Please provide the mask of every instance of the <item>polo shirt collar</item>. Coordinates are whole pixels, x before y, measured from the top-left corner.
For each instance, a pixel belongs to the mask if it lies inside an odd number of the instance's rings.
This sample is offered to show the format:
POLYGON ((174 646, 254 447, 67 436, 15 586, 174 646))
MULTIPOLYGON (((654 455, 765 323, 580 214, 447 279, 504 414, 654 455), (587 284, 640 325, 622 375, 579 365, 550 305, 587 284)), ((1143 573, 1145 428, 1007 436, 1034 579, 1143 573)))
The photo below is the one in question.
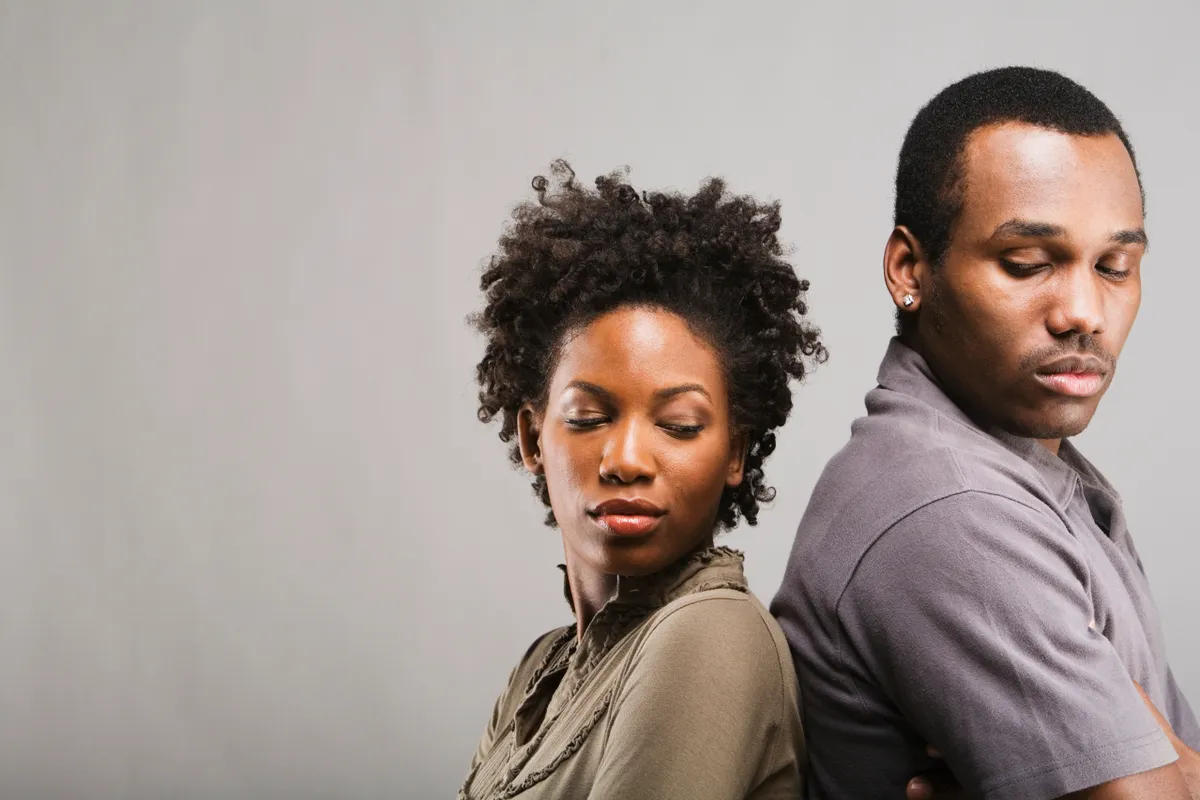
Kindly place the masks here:
POLYGON ((1016 436, 994 425, 983 426, 971 418, 946 395, 924 358, 897 338, 893 336, 879 370, 878 382, 882 387, 904 394, 932 407, 940 413, 999 443, 1037 469, 1057 499, 1065 504, 1074 492, 1079 478, 1076 466, 1087 463, 1068 440, 1063 439, 1058 458, 1034 439, 1016 436))

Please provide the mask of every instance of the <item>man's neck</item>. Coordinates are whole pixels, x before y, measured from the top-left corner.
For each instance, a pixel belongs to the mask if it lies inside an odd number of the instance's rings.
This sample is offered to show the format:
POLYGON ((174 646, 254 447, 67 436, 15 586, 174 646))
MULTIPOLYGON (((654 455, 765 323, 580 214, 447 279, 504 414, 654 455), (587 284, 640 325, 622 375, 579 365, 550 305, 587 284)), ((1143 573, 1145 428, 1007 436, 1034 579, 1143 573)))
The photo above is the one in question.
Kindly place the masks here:
MULTIPOLYGON (((925 361, 932 373, 937 376, 936 360, 930 358, 919 337, 911 334, 900 336, 901 342, 919 354, 925 361)), ((1059 455, 1062 439, 1039 439, 1035 440, 1057 458, 1059 455)), ((955 399, 956 404, 966 413, 979 421, 969 408, 964 407, 960 401, 955 399)), ((950 389, 939 379, 943 389, 949 394, 950 389)))
POLYGON ((1037 439, 1036 441, 1045 448, 1050 451, 1050 453, 1057 457, 1061 446, 1062 439, 1037 439))

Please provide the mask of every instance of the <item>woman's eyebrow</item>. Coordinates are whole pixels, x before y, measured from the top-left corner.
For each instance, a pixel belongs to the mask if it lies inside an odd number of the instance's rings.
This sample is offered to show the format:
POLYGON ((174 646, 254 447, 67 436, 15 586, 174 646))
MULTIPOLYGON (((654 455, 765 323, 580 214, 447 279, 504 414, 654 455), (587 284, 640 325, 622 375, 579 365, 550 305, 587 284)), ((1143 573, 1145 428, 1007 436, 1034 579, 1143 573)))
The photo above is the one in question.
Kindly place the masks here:
MULTIPOLYGON (((690 383, 660 389, 654 392, 655 399, 661 402, 685 393, 696 392, 711 400, 711 395, 702 384, 690 383)), ((578 389, 604 400, 615 402, 616 398, 612 392, 596 384, 582 380, 574 380, 567 384, 566 389, 578 389)))
POLYGON ((660 400, 665 400, 683 394, 690 392, 697 392, 712 401, 712 397, 702 385, 693 383, 691 384, 685 384, 661 389, 655 392, 655 397, 660 400))
POLYGON ((606 389, 595 384, 581 380, 574 380, 567 385, 565 389, 578 389, 610 402, 615 402, 615 395, 606 389))

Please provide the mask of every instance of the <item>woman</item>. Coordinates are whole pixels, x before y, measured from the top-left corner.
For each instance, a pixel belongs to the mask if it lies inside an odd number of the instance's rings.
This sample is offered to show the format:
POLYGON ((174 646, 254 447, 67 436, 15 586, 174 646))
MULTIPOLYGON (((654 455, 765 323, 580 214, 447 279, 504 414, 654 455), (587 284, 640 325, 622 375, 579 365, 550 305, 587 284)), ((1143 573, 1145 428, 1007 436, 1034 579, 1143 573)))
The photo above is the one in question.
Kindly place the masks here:
POLYGON ((710 179, 692 196, 663 192, 639 194, 616 174, 596 179, 594 191, 577 185, 568 164, 557 162, 551 180, 534 179, 540 202, 520 205, 482 280, 487 305, 474 321, 488 342, 478 370, 481 421, 501 420, 500 439, 513 442, 511 457, 534 475, 534 489, 549 509, 546 523, 560 530, 565 554, 565 593, 576 623, 538 638, 517 665, 497 703, 459 796, 476 800, 503 798, 794 798, 800 796, 803 752, 795 673, 784 637, 769 613, 747 588, 740 553, 714 545, 714 536, 744 520, 755 525, 760 503, 772 498, 762 467, 792 406, 790 384, 826 355, 818 330, 805 321, 807 285, 781 256, 779 205, 728 194, 722 180, 710 179))

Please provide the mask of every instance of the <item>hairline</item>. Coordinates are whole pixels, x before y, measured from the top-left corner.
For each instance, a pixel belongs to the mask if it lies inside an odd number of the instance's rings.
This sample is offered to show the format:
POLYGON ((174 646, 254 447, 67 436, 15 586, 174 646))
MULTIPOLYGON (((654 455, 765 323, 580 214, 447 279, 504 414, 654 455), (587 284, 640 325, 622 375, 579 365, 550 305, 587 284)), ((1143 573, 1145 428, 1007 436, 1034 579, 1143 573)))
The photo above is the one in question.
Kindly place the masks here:
POLYGON ((1145 219, 1145 192, 1135 158, 1119 125, 1113 129, 1088 133, 1077 133, 1058 126, 1028 121, 1017 117, 983 122, 966 132, 952 159, 946 182, 940 190, 941 197, 945 199, 945 208, 950 211, 944 245, 935 258, 930 259, 930 264, 935 270, 942 266, 948 249, 954 237, 966 200, 968 188, 968 152, 973 142, 982 135, 1004 127, 1015 126, 1044 130, 1070 137, 1091 138, 1110 136, 1117 138, 1129 158, 1135 174, 1142 200, 1142 215, 1145 219))

